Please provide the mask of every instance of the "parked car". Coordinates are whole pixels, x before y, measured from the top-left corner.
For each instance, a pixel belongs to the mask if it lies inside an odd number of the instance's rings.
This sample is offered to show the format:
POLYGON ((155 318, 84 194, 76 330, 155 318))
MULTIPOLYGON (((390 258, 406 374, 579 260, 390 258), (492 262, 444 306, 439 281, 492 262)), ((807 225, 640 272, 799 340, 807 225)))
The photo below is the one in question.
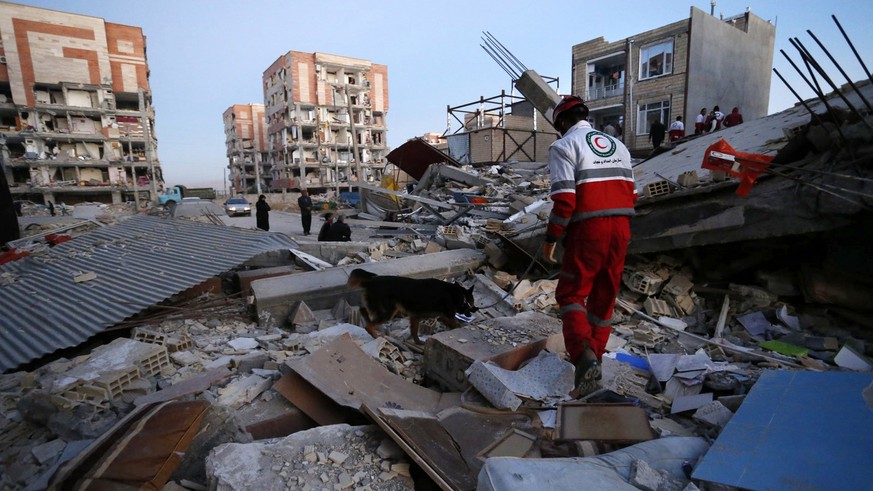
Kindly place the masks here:
POLYGON ((252 214, 252 206, 244 197, 234 197, 229 199, 225 202, 224 207, 225 211, 228 216, 244 215, 251 216, 252 214))

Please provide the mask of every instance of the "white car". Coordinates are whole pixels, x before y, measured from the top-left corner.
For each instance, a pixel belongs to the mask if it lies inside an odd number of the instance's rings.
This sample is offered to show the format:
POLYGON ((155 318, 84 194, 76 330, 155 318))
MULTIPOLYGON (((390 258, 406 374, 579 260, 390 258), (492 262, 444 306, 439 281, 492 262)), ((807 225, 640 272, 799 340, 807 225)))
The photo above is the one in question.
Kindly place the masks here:
POLYGON ((244 197, 234 197, 227 200, 224 205, 225 211, 228 216, 244 215, 251 216, 252 214, 252 206, 244 197))

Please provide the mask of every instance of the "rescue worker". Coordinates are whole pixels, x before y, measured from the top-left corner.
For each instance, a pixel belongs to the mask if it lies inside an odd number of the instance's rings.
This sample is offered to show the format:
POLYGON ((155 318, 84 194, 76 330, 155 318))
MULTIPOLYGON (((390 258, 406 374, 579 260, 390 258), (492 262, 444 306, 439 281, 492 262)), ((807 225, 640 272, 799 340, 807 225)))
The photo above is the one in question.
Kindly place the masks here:
POLYGON ((562 319, 564 340, 571 361, 576 367, 576 398, 595 391, 601 375, 600 363, 610 334, 610 324, 622 274, 626 252, 630 238, 630 218, 633 214, 636 197, 629 151, 619 140, 593 129, 586 119, 589 111, 582 98, 568 95, 554 109, 552 121, 562 137, 551 145, 549 151, 549 169, 551 177, 550 197, 554 204, 549 220, 543 253, 546 260, 554 262, 555 243, 563 236, 564 251, 556 296, 562 319))

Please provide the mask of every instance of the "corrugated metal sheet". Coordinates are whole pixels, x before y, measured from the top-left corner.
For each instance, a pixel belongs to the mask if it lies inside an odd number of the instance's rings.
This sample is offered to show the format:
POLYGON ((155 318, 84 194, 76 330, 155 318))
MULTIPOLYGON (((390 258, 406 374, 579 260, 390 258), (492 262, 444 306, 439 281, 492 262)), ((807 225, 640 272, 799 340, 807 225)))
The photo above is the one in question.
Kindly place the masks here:
POLYGON ((0 286, 0 373, 60 349, 78 345, 93 335, 171 296, 232 268, 261 253, 296 247, 293 240, 281 234, 217 226, 188 221, 136 216, 121 223, 98 230, 52 248, 47 254, 35 258, 29 257, 0 267, 0 274, 10 273, 14 281, 0 286), (86 272, 96 272, 96 279, 76 284, 73 277, 86 272))

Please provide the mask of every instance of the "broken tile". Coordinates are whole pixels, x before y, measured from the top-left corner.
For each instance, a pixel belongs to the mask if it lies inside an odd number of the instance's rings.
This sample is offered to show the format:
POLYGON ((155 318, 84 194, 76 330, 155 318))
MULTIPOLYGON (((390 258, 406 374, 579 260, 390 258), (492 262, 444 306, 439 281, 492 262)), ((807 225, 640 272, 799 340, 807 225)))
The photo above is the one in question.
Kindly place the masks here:
POLYGON ((713 401, 713 394, 711 393, 705 393, 678 397, 673 399, 673 402, 671 408, 671 414, 675 414, 691 410, 695 410, 713 401))
POLYGON ((256 349, 259 345, 256 339, 248 337, 241 337, 228 341, 227 344, 229 345, 235 350, 240 351, 256 349))

